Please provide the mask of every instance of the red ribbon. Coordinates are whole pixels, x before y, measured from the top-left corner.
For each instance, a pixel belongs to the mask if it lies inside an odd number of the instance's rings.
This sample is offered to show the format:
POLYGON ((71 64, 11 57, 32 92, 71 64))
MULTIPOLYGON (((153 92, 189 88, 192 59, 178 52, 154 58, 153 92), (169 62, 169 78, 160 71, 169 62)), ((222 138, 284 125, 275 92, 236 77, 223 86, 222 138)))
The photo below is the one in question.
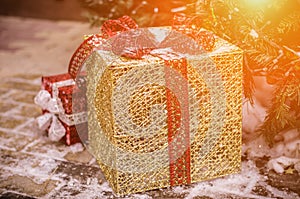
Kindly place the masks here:
POLYGON ((191 184, 190 167, 190 142, 189 119, 188 85, 187 64, 187 60, 184 58, 176 60, 165 60, 165 65, 167 66, 165 70, 166 90, 167 105, 168 127, 168 147, 170 163, 169 172, 170 170, 170 185, 173 186, 183 184, 191 184), (177 82, 181 80, 173 78, 172 71, 173 70, 177 71, 183 77, 183 81, 177 82), (174 96, 173 92, 180 93, 181 97, 180 104, 176 96, 174 96), (172 88, 172 92, 170 89, 167 88, 172 88))

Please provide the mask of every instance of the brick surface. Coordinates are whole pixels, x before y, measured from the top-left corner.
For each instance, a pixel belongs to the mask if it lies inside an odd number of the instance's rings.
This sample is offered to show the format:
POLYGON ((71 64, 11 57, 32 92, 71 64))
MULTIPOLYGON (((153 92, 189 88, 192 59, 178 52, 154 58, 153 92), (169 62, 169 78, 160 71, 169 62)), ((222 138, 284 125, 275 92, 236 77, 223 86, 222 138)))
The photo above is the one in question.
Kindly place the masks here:
POLYGON ((31 107, 27 106, 21 106, 17 111, 16 115, 17 114, 21 116, 29 118, 32 117, 36 117, 40 115, 41 115, 42 112, 40 108, 36 106, 31 107))
MULTIPOLYGON (((0 195, 0 199, 35 199, 35 197, 27 196, 25 195, 12 192, 3 192, 1 196, 0 195)), ((0 192, 1 194, 1 190, 0 192)))
POLYGON ((78 163, 82 163, 86 164, 90 163, 93 159, 93 156, 86 150, 84 150, 84 151, 76 153, 70 152, 64 156, 65 159, 71 162, 78 163))
MULTIPOLYGON (((19 93, 21 92, 17 92, 15 93, 11 95, 10 94, 10 99, 13 99, 14 101, 23 103, 32 104, 34 100, 34 98, 36 94, 36 92, 32 92, 28 93, 29 92, 25 93, 27 92, 23 93, 25 92, 19 93)), ((37 86, 34 87, 38 88, 37 86)))
POLYGON ((0 87, 10 90, 8 89, 14 89, 26 91, 38 91, 39 89, 40 88, 35 85, 29 84, 25 82, 17 82, 11 81, 7 81, 2 83, 1 82, 0 87))
MULTIPOLYGON (((0 198, 19 198, 23 199, 36 198, 121 198, 114 195, 92 155, 80 145, 68 147, 59 142, 51 142, 44 131, 38 129, 35 118, 42 113, 39 107, 33 104, 33 98, 40 88, 40 75, 29 73, 19 74, 20 67, 15 67, 12 59, 11 74, 6 69, 5 76, 0 81, 0 198)), ((222 198, 300 198, 299 175, 298 173, 280 175, 266 170, 266 159, 249 160, 244 157, 243 166, 241 173, 209 181, 197 183, 187 186, 159 189, 124 197, 148 199, 153 198, 201 199, 222 198)), ((59 29, 57 24, 43 21, 38 22, 34 21, 27 23, 22 20, 17 20, 13 23, 21 22, 20 27, 29 30, 34 25, 42 28, 44 24, 50 25, 54 32, 59 32, 63 30, 69 42, 83 35, 81 30, 75 34, 74 30, 89 26, 80 24, 60 24, 59 29)), ((37 41, 47 41, 47 47, 51 46, 51 40, 39 38, 47 33, 40 33, 37 39, 33 33, 32 38, 25 46, 34 45, 31 40, 37 41)), ((53 61, 52 57, 43 56, 45 64, 42 73, 47 74, 55 69, 45 67, 53 61)), ((0 58, 4 54, 13 57, 13 53, 20 53, 17 49, 12 51, 0 49, 0 58)), ((61 54, 68 60, 74 48, 71 46, 67 46, 68 50, 61 54)), ((39 67, 34 60, 26 60, 26 63, 31 63, 35 68, 29 71, 35 70, 39 67)), ((20 48, 23 54, 28 47, 20 48)), ((62 60, 57 60, 56 66, 60 64, 62 60)), ((51 37, 58 39, 60 35, 51 37)), ((10 17, 7 21, 13 21, 10 17)), ((56 45, 58 41, 53 41, 56 45)), ((15 45, 7 44, 11 47, 15 45)))
POLYGON ((46 156, 61 160, 66 155, 71 151, 71 149, 66 147, 65 145, 59 142, 50 142, 46 136, 41 139, 36 140, 29 145, 28 146, 24 151, 28 153, 34 154, 39 153, 37 154, 41 154, 44 156, 46 156))
POLYGON ((0 88, 0 96, 2 96, 8 92, 7 89, 0 88))
POLYGON ((26 121, 26 118, 16 117, 12 117, 16 115, 10 116, 6 116, 0 115, 0 127, 3 128, 9 129, 13 129, 22 124, 26 121))
POLYGON ((57 182, 52 180, 48 180, 45 182, 41 184, 38 184, 31 180, 30 178, 22 176, 17 175, 13 175, 4 180, 5 181, 0 182, 0 187, 3 188, 31 195, 32 196, 39 197, 44 196, 51 191, 56 187, 57 182))
POLYGON ((37 136, 46 135, 46 132, 41 130, 42 129, 39 129, 38 125, 35 119, 36 118, 32 118, 28 119, 26 123, 24 123, 20 126, 18 128, 18 132, 26 135, 35 137, 37 136))
POLYGON ((34 138, 32 137, 20 134, 12 133, 7 133, 0 131, 0 147, 9 149, 10 150, 17 151, 21 151, 26 146, 34 140, 34 138))
POLYGON ((0 113, 3 113, 8 111, 16 107, 18 105, 9 103, 0 102, 0 113))

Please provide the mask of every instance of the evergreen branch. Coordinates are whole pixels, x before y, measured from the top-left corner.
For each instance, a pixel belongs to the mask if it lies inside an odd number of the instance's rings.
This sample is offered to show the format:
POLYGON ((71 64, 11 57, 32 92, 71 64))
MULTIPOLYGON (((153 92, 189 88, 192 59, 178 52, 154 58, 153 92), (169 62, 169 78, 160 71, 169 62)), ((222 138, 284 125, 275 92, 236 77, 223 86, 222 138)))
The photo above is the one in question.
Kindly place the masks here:
POLYGON ((253 106, 254 102, 253 100, 254 84, 254 80, 252 75, 253 73, 250 68, 247 56, 244 56, 244 60, 243 75, 243 81, 244 95, 247 100, 248 98, 250 102, 253 106))
POLYGON ((300 28, 300 11, 298 11, 290 14, 284 18, 283 18, 279 24, 277 29, 280 34, 286 34, 287 32, 294 31, 298 31, 300 28))
MULTIPOLYGON (((269 64, 273 63, 274 57, 275 56, 269 56, 271 55, 264 54, 257 50, 249 50, 247 53, 252 64, 251 65, 255 66, 257 68, 261 68, 262 70, 262 72, 267 70, 266 69, 271 65, 269 64)), ((256 73, 258 72, 257 70, 256 73)))
POLYGON ((297 128, 298 115, 300 112, 300 80, 296 77, 288 76, 283 80, 278 82, 276 91, 274 92, 274 96, 272 100, 272 106, 268 109, 267 114, 265 121, 258 131, 264 136, 270 145, 274 145, 274 137, 281 131, 285 129, 293 128, 297 128), (294 110, 291 109, 293 105, 294 110))

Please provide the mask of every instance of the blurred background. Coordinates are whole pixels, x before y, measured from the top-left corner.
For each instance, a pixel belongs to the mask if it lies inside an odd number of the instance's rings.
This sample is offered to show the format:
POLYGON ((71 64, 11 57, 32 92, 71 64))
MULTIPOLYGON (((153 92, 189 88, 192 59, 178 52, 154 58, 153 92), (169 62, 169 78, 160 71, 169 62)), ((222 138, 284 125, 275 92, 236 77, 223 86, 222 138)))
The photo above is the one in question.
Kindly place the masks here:
POLYGON ((47 19, 60 20, 81 20, 81 21, 85 20, 81 13, 85 10, 81 5, 80 1, 74 0, 1 0, 0 13, 1 15, 12 16, 30 17, 37 18, 47 19))
POLYGON ((57 20, 64 20, 89 21, 92 25, 96 25, 109 18, 115 18, 125 14, 129 15, 139 22, 139 25, 143 25, 147 22, 147 25, 156 25, 170 22, 174 12, 183 10, 187 11, 188 5, 197 1, 187 0, 170 0, 162 2, 157 0, 143 1, 145 0, 66 0, 13 0, 1 0, 0 15, 28 17, 57 20))

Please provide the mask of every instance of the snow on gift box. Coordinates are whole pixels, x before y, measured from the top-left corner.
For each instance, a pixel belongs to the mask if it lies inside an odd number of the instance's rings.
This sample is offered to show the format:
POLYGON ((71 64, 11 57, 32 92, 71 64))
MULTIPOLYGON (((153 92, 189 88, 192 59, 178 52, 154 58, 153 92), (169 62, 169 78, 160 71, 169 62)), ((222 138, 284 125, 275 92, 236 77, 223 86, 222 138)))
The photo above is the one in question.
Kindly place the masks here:
POLYGON ((194 40, 167 27, 130 30, 101 41, 103 48, 92 53, 86 61, 87 84, 88 120, 89 137, 85 142, 97 159, 99 164, 111 186, 117 194, 121 195, 164 187, 192 183, 198 181, 210 179, 240 171, 241 155, 241 118, 242 96, 242 62, 243 54, 241 50, 218 37, 214 50, 207 55, 194 40))

